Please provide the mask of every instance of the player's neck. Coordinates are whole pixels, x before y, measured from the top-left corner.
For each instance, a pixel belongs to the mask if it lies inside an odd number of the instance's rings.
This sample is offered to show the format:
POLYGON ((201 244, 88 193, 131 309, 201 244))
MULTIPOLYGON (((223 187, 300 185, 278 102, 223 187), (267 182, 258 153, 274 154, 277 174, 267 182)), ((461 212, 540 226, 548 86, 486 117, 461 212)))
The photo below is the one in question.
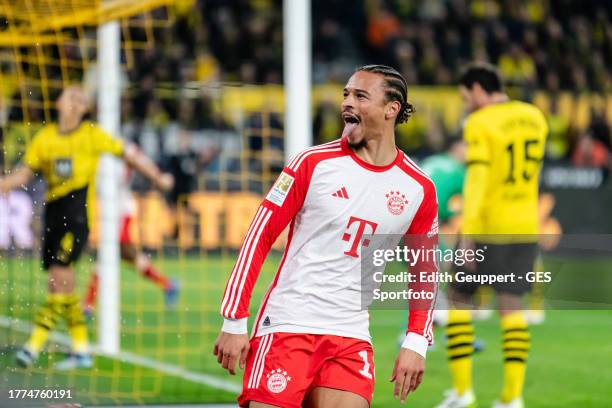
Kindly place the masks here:
POLYGON ((58 130, 60 134, 67 134, 71 133, 80 127, 82 122, 81 118, 75 117, 76 118, 67 117, 69 118, 60 117, 58 123, 58 130))
POLYGON ((393 133, 390 138, 384 136, 377 138, 367 140, 367 143, 362 147, 358 149, 353 149, 356 155, 365 162, 377 166, 386 166, 393 162, 397 156, 397 149, 395 143, 393 133))
POLYGON ((507 102, 510 100, 507 94, 503 93, 494 93, 489 96, 489 97, 488 101, 486 105, 490 105, 507 102))

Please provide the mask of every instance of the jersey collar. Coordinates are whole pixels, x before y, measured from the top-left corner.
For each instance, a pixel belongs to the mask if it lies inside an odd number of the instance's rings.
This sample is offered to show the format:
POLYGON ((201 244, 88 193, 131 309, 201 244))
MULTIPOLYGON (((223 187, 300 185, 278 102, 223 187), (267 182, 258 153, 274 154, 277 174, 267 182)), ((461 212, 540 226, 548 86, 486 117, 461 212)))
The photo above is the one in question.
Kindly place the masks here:
POLYGON ((382 172, 386 171, 390 169, 396 165, 401 163, 402 159, 403 153, 400 149, 396 147, 397 154, 395 159, 390 163, 384 166, 379 166, 371 164, 367 162, 362 159, 348 146, 348 142, 344 136, 341 139, 341 146, 344 152, 350 155, 353 160, 360 166, 368 170, 376 172, 382 172))

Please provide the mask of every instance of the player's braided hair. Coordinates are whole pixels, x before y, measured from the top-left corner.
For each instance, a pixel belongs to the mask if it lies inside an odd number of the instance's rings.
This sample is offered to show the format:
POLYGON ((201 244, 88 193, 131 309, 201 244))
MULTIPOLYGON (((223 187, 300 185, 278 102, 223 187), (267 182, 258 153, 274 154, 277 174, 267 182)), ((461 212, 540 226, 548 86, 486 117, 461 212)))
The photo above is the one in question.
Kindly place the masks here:
POLYGON ((385 91, 386 101, 388 102, 392 100, 398 101, 401 105, 400 111, 395 120, 395 125, 406 122, 415 110, 414 106, 407 101, 407 83, 403 76, 396 70, 390 66, 382 65, 366 65, 359 68, 357 71, 363 71, 383 75, 385 82, 385 91))

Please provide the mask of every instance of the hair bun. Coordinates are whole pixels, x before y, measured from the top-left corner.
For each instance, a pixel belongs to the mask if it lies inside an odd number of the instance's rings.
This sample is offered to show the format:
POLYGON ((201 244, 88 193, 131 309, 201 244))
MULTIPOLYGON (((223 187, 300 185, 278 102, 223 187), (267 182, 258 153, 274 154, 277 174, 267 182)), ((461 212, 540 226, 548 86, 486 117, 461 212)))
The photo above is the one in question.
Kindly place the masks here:
POLYGON ((404 123, 408 121, 408 120, 415 111, 415 109, 413 105, 409 103, 404 103, 399 114, 399 118, 398 122, 400 123, 404 123))

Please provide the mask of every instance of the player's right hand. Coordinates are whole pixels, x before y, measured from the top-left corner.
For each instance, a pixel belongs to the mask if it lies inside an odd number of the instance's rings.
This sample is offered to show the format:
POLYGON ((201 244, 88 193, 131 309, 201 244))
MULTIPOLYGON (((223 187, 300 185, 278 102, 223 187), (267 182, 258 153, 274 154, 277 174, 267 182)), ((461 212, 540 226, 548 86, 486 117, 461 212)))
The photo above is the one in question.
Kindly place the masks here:
POLYGON ((217 361, 232 375, 236 375, 236 363, 239 359, 239 365, 241 369, 244 369, 246 365, 246 360, 249 349, 249 340, 247 334, 231 334, 222 331, 215 342, 213 353, 217 357, 217 361))
POLYGON ((404 403, 407 396, 410 392, 416 391, 422 381, 425 370, 425 358, 414 351, 407 348, 401 348, 395 363, 390 382, 395 383, 393 396, 396 400, 399 397, 402 404, 404 403))
POLYGON ((159 178, 157 184, 160 189, 165 192, 169 191, 173 188, 174 184, 174 178, 171 174, 167 173, 163 173, 159 178))

